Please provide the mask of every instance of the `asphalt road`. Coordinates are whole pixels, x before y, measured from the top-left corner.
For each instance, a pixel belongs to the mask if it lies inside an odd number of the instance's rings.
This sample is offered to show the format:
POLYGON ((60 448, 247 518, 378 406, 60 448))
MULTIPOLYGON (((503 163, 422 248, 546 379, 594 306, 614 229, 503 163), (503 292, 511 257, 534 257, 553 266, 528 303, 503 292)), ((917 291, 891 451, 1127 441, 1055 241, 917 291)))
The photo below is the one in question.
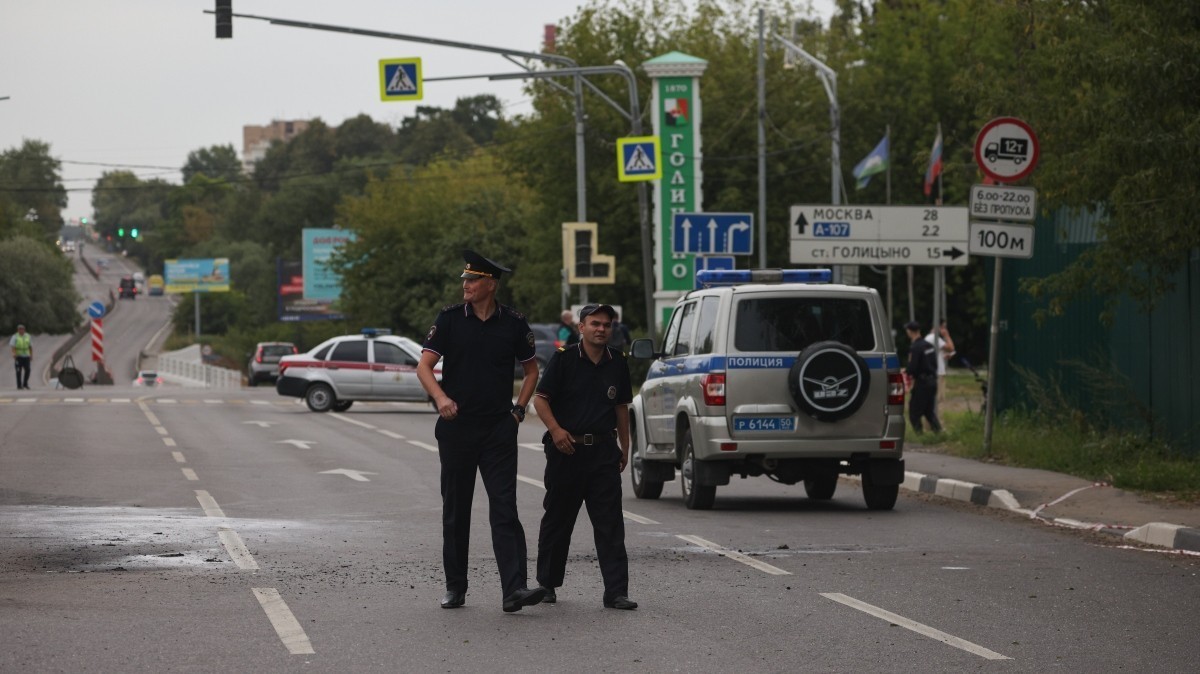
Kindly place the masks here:
MULTIPOLYGON (((489 539, 485 494, 478 484, 473 519, 471 585, 463 610, 441 610, 440 501, 432 414, 425 405, 358 404, 345 414, 316 414, 268 389, 224 392, 114 387, 0 397, 0 671, 298 670, 325 671, 1114 671, 1119 670, 1194 671, 1199 657, 1200 564, 1194 558, 1113 546, 1108 539, 1059 530, 987 509, 903 493, 894 512, 868 512, 854 483, 842 482, 832 502, 808 502, 801 488, 751 478, 719 489, 714 511, 687 511, 672 484, 658 501, 639 501, 626 486, 626 534, 636 612, 604 609, 588 519, 581 513, 560 602, 505 615, 489 539)), ((522 426, 518 501, 530 548, 531 585, 542 494, 541 427, 533 420, 522 426)))

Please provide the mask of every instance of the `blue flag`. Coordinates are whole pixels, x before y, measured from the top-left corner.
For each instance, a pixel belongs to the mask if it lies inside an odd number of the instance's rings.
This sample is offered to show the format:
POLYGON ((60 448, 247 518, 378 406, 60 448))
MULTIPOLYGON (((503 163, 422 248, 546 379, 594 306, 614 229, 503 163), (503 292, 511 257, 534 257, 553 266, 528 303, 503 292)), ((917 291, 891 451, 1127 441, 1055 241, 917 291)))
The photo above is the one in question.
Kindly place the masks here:
POLYGON ((888 137, 886 135, 869 155, 855 166, 852 173, 857 180, 856 189, 861 189, 869 183, 871 176, 886 171, 888 167, 889 157, 888 137))

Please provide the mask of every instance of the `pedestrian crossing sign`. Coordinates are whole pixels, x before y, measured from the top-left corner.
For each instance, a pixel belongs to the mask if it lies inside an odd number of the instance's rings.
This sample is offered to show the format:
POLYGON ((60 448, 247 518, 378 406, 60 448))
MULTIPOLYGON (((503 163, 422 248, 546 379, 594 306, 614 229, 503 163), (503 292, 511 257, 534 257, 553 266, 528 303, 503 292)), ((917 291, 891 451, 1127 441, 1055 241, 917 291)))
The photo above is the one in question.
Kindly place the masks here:
POLYGON ((421 58, 406 58, 404 59, 380 59, 379 64, 381 101, 414 101, 423 99, 423 87, 421 63, 421 58))
POLYGON ((618 177, 621 182, 660 180, 662 176, 661 157, 661 145, 658 137, 633 137, 618 139, 617 144, 618 177))

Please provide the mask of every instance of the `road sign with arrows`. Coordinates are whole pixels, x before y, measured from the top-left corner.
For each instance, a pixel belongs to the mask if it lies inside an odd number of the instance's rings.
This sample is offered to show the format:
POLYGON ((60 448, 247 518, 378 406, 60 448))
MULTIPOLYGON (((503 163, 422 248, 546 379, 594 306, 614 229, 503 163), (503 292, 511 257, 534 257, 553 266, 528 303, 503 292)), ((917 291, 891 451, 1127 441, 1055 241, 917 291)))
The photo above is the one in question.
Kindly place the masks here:
POLYGON ((968 209, 964 207, 840 205, 797 205, 790 208, 790 262, 804 264, 965 266, 968 262, 968 209))
POLYGON ((753 215, 748 213, 674 213, 673 218, 672 252, 677 253, 688 253, 704 255, 751 255, 753 251, 753 215))

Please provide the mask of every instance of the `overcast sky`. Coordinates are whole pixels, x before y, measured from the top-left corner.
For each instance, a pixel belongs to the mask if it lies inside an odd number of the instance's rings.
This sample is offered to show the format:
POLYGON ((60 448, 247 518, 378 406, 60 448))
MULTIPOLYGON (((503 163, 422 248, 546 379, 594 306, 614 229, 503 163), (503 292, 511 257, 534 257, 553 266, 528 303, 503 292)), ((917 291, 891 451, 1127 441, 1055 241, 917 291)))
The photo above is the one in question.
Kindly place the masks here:
MULTIPOLYGON (((27 138, 47 142, 59 160, 70 200, 64 218, 91 215, 91 187, 103 171, 127 167, 143 178, 157 177, 176 183, 189 151, 230 143, 241 156, 243 125, 264 125, 275 119, 322 119, 333 126, 361 113, 392 125, 413 114, 415 104, 379 101, 378 62, 381 58, 421 57, 425 77, 510 72, 518 68, 498 55, 405 42, 270 25, 263 21, 234 18, 233 40, 215 39, 213 0, 4 0, 0 17, 0 99, 0 138, 0 151, 17 147, 27 138)), ((422 36, 536 52, 540 50, 544 26, 573 16, 582 0, 441 0, 416 4, 392 0, 233 0, 234 12, 422 36)), ((450 108, 458 97, 489 93, 498 96, 511 114, 527 113, 530 107, 519 82, 462 81, 426 83, 423 104, 450 108)), ((815 5, 827 16, 833 0, 816 0, 815 5)))

